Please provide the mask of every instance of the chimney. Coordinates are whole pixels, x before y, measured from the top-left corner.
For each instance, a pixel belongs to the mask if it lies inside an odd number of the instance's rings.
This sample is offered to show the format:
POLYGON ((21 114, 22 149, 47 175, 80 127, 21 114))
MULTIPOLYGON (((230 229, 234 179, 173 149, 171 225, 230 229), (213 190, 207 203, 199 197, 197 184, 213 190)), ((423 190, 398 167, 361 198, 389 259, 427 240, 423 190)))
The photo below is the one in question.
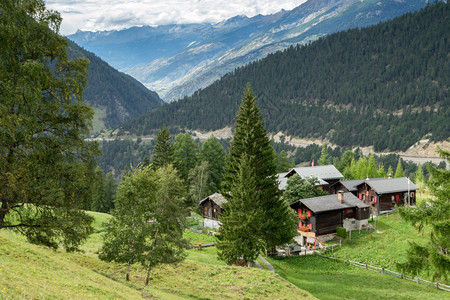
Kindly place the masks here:
POLYGON ((338 193, 338 200, 340 203, 344 203, 344 192, 341 190, 339 190, 338 193))

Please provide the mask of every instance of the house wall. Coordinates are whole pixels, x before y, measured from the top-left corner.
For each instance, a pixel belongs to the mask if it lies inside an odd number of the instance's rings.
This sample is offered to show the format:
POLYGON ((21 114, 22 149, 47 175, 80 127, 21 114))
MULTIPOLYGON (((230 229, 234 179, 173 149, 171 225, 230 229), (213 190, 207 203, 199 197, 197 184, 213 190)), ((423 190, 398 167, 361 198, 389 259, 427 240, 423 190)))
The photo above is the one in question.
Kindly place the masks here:
POLYGON ((342 227, 342 211, 329 211, 331 212, 327 212, 321 213, 316 215, 316 226, 313 226, 313 230, 317 235, 321 235, 326 234, 335 233, 337 227, 342 227))
MULTIPOLYGON (((401 191, 393 193, 385 194, 378 194, 368 186, 364 185, 358 186, 357 197, 362 201, 367 204, 371 206, 372 213, 376 213, 378 211, 383 211, 390 210, 394 209, 396 205, 398 206, 403 205, 408 202, 408 191, 401 191)), ((416 205, 416 191, 409 191, 411 205, 416 205)))
POLYGON ((329 180, 324 180, 329 183, 326 185, 322 186, 322 190, 329 193, 329 194, 333 194, 337 193, 336 186, 338 186, 339 185, 334 185, 340 180, 338 179, 333 179, 329 180))
POLYGON ((219 221, 206 218, 204 220, 204 227, 206 228, 219 229, 221 225, 221 223, 219 221))
POLYGON ((219 216, 223 211, 224 210, 213 201, 211 200, 207 200, 202 203, 202 205, 203 217, 206 218, 217 221, 219 216))

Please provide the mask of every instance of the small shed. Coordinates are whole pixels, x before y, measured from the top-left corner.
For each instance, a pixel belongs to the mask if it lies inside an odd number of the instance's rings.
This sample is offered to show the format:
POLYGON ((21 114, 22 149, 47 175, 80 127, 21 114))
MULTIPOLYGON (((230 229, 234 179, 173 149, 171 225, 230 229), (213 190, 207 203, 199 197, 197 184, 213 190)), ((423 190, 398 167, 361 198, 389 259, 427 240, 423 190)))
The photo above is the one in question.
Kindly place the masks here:
POLYGON ((204 220, 204 227, 209 228, 214 228, 216 229, 220 227, 219 216, 223 211, 223 206, 227 201, 225 197, 219 193, 215 193, 201 200, 199 204, 202 208, 202 212, 204 220))
POLYGON ((356 186, 357 192, 357 197, 363 202, 371 206, 372 213, 378 213, 385 211, 392 210, 395 206, 406 205, 416 205, 416 192, 419 188, 405 176, 400 178, 393 178, 372 180, 370 179, 363 182, 356 186))
POLYGON ((289 205, 298 213, 299 221, 298 228, 301 235, 307 237, 315 237, 328 234, 336 233, 336 227, 343 227, 345 219, 347 223, 352 226, 346 229, 350 230, 359 229, 368 226, 368 221, 370 214, 369 205, 362 202, 350 192, 345 193, 341 193, 299 200, 289 205))

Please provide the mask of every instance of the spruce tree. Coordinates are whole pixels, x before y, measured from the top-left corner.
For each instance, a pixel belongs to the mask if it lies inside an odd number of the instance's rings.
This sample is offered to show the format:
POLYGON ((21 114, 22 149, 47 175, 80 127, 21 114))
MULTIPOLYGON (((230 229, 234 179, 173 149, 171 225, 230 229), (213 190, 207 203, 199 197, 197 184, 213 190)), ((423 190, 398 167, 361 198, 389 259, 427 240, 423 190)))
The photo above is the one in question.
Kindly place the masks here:
POLYGON ((208 184, 209 192, 213 193, 219 191, 223 175, 226 159, 226 153, 223 147, 220 143, 218 139, 212 136, 203 143, 201 147, 199 156, 199 160, 208 162, 209 174, 208 184))
POLYGON ((164 125, 158 134, 156 138, 156 143, 153 157, 152 158, 152 165, 155 170, 163 166, 167 166, 168 164, 173 163, 174 149, 172 143, 172 138, 169 131, 164 125))
POLYGON ((330 164, 329 157, 326 144, 323 144, 322 147, 321 154, 320 158, 318 162, 320 166, 328 165, 330 164))
POLYGON ((367 169, 367 174, 369 178, 373 178, 377 177, 378 172, 377 171, 376 167, 375 158, 372 152, 369 156, 368 168, 367 169))
POLYGON ((228 263, 232 262, 237 254, 243 255, 249 251, 261 251, 263 245, 259 243, 251 243, 247 246, 253 249, 242 250, 236 251, 230 248, 237 246, 231 242, 231 237, 225 233, 234 231, 236 235, 243 234, 234 228, 241 218, 251 218, 257 225, 250 236, 239 238, 249 238, 259 241, 263 241, 266 247, 271 248, 289 242, 295 235, 296 231, 295 227, 296 221, 293 212, 285 202, 277 195, 277 183, 275 175, 276 169, 274 162, 274 152, 264 126, 261 113, 256 104, 256 100, 248 84, 236 118, 236 123, 227 161, 222 188, 222 193, 228 201, 224 208, 224 213, 221 219, 225 221, 222 225, 218 246, 219 256, 228 263), (239 206, 236 204, 242 201, 248 202, 252 205, 239 206), (252 183, 251 188, 242 183, 244 179, 252 183), (243 167, 248 174, 242 175, 243 167), (239 189, 244 189, 247 194, 239 189), (234 210, 233 207, 241 207, 234 210), (245 212, 240 210, 245 208, 245 212), (251 175, 251 179, 247 177, 251 175))
POLYGON ((397 178, 403 177, 405 176, 403 170, 401 159, 400 156, 398 162, 396 169, 394 177, 397 178))

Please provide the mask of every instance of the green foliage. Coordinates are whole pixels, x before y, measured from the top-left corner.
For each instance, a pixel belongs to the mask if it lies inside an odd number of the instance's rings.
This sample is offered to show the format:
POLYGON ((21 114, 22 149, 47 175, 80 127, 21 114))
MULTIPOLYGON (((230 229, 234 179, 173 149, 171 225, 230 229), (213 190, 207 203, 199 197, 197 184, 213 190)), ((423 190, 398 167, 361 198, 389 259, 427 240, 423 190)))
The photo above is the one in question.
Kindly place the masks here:
POLYGON ((292 203, 301 199, 311 198, 325 195, 329 194, 319 189, 314 185, 318 182, 317 178, 309 178, 305 179, 297 175, 289 177, 287 182, 286 189, 283 196, 287 203, 292 203))
POLYGON ((82 99, 82 94, 86 81, 86 71, 89 63, 87 59, 68 60, 66 51, 67 41, 57 34, 61 20, 60 14, 47 10, 42 0, 18 1, 7 0, 0 3, 0 156, 1 181, 0 204, 0 229, 13 228, 26 236, 30 241, 55 248, 61 244, 68 250, 75 250, 90 235, 92 218, 79 209, 89 209, 92 195, 92 185, 95 181, 95 157, 100 154, 96 143, 85 143, 84 138, 89 132, 93 111, 82 99))
POLYGON ((152 160, 153 168, 156 169, 163 166, 173 163, 174 155, 174 150, 170 133, 164 125, 156 137, 156 143, 154 151, 154 155, 152 156, 152 160))
POLYGON ((98 179, 94 186, 94 193, 91 208, 93 211, 100 212, 109 213, 114 207, 114 199, 117 187, 117 185, 114 180, 114 178, 111 172, 107 173, 105 179, 101 170, 97 167, 96 172, 98 179))
POLYGON ((338 236, 345 239, 346 238, 348 237, 348 234, 345 228, 341 227, 337 227, 336 229, 337 235, 338 236))
MULTIPOLYGON (((428 238, 428 243, 423 246, 411 241, 408 251, 408 258, 406 262, 398 264, 398 268, 405 272, 415 275, 421 270, 433 267, 433 279, 439 279, 448 282, 448 275, 450 271, 450 242, 449 238, 450 234, 450 171, 432 168, 428 171, 432 174, 432 178, 427 184, 436 197, 435 199, 429 199, 429 204, 424 202, 419 203, 416 207, 403 207, 399 208, 401 216, 422 232, 426 225, 431 226, 431 232, 428 238)), ((438 149, 439 154, 448 161, 450 160, 450 152, 438 149)))
POLYGON ((399 158, 398 162, 394 176, 394 178, 397 178, 404 177, 404 174, 402 164, 401 158, 399 158))
POLYGON ((199 161, 204 161, 208 163, 209 174, 210 174, 208 181, 208 187, 211 194, 220 190, 220 187, 223 176, 223 171, 225 166, 226 158, 226 153, 223 146, 220 143, 214 136, 210 136, 202 145, 200 149, 199 157, 199 161))
POLYGON ((298 137, 328 139, 331 143, 344 147, 373 145, 375 151, 390 150, 405 150, 430 132, 432 141, 448 140, 450 130, 449 87, 450 71, 448 61, 448 39, 449 3, 440 2, 413 13, 409 13, 394 20, 363 29, 357 28, 330 35, 303 46, 297 46, 269 55, 265 58, 236 69, 208 87, 196 92, 191 96, 162 107, 124 125, 122 129, 138 134, 147 134, 165 123, 171 128, 184 128, 206 130, 216 130, 232 124, 236 108, 239 104, 240 88, 250 81, 256 90, 260 91, 259 101, 269 132, 279 132, 298 137))
POLYGON ((218 237, 219 238, 217 247, 219 252, 219 258, 223 260, 228 264, 234 264, 242 260, 243 264, 246 265, 253 262, 261 251, 264 249, 265 243, 260 233, 262 222, 261 217, 265 214, 258 200, 258 190, 257 179, 250 164, 250 160, 244 153, 239 166, 239 171, 235 176, 233 184, 228 194, 228 201, 224 206, 225 211, 220 218, 222 225, 218 237))
POLYGON ((288 158, 286 153, 285 150, 283 150, 278 154, 276 156, 276 172, 279 173, 287 172, 288 171, 295 166, 293 160, 288 158))
POLYGON ((326 165, 330 165, 329 157, 328 155, 326 143, 322 145, 321 155, 319 159, 318 164, 322 166, 326 165))
POLYGON ((198 145, 194 143, 194 139, 192 137, 189 133, 181 133, 175 136, 175 141, 173 145, 174 152, 173 157, 173 162, 180 174, 181 179, 187 181, 190 170, 195 167, 196 163, 197 163, 198 145))
POLYGON ((209 180, 211 175, 208 162, 207 161, 203 161, 196 166, 189 172, 188 183, 189 188, 187 202, 185 206, 191 209, 195 209, 197 207, 200 200, 211 194, 211 190, 208 185, 209 180))
POLYGON ((184 194, 184 188, 181 181, 178 177, 176 170, 170 164, 154 170, 149 166, 136 169, 131 173, 127 173, 118 188, 113 216, 105 227, 104 243, 99 256, 103 260, 128 264, 126 277, 129 281, 130 266, 135 262, 139 262, 148 269, 146 284, 148 284, 151 268, 162 263, 172 263, 177 262, 184 258, 183 250, 186 244, 182 236, 182 231, 184 226, 185 212, 183 208, 184 194))
POLYGON ((223 207, 225 211, 221 218, 222 224, 218 246, 220 257, 229 263, 236 262, 239 257, 243 258, 246 263, 265 246, 271 248, 290 241, 296 233, 295 225, 296 221, 294 214, 288 206, 276 193, 277 185, 275 174, 274 154, 263 123, 260 111, 256 104, 256 100, 248 83, 236 119, 236 124, 227 162, 222 187, 222 193, 229 202, 223 207), (242 227, 238 224, 247 225, 251 231, 242 227), (250 238, 251 242, 238 243, 250 238))

